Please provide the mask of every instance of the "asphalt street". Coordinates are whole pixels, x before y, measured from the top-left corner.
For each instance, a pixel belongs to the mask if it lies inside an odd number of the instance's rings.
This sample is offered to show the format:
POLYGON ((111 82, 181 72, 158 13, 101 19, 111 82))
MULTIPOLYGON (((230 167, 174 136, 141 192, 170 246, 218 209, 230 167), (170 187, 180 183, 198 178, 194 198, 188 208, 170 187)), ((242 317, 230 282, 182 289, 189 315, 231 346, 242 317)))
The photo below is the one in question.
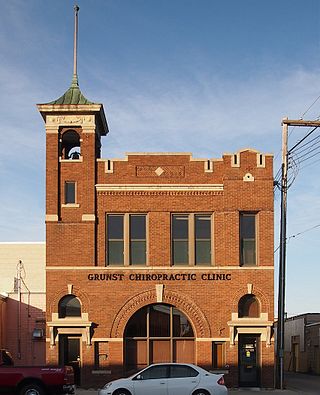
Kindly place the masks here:
POLYGON ((296 373, 287 373, 285 377, 286 388, 293 390, 296 394, 307 395, 320 395, 320 375, 315 375, 296 373))
MULTIPOLYGON (((314 375, 295 373, 286 373, 285 380, 286 389, 281 391, 281 390, 248 389, 229 389, 228 393, 231 395, 252 395, 257 392, 260 395, 320 395, 320 375, 314 375)), ((77 388, 76 395, 97 395, 97 390, 91 389, 87 389, 77 388)))
MULTIPOLYGON (((297 395, 297 392, 292 390, 277 391, 273 390, 268 390, 240 389, 238 390, 230 390, 227 392, 231 395, 252 395, 256 393, 260 395, 297 395)), ((76 390, 76 395, 97 395, 97 390, 90 389, 86 390, 80 388, 76 390)), ((301 391, 301 394, 306 394, 305 392, 303 393, 301 391)), ((317 394, 320 394, 320 392, 317 392, 317 394)))

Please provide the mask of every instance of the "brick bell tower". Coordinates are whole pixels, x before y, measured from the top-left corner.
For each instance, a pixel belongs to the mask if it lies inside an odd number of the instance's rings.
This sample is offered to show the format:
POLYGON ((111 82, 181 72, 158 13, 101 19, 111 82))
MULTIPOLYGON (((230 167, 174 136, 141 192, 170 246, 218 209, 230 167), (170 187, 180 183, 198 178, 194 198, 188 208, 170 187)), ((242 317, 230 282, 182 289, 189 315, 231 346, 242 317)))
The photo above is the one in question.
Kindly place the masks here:
POLYGON ((97 173, 97 160, 100 156, 101 148, 101 136, 105 136, 108 132, 107 122, 102 104, 92 102, 85 98, 79 88, 77 72, 77 51, 78 17, 79 6, 75 6, 74 51, 74 66, 72 83, 69 89, 57 100, 37 106, 45 122, 46 132, 46 241, 47 254, 46 261, 47 266, 87 266, 96 265, 96 205, 95 188, 97 173))

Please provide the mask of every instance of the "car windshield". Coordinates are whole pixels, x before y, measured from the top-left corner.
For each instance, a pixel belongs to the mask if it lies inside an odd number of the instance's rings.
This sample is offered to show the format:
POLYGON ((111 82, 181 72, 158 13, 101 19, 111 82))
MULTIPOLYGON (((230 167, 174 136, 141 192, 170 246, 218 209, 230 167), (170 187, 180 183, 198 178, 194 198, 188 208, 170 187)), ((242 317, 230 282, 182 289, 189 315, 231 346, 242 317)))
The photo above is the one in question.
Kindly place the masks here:
POLYGON ((136 373, 138 372, 135 373, 130 375, 125 378, 129 379, 134 378, 136 376, 140 374, 140 372, 136 373))

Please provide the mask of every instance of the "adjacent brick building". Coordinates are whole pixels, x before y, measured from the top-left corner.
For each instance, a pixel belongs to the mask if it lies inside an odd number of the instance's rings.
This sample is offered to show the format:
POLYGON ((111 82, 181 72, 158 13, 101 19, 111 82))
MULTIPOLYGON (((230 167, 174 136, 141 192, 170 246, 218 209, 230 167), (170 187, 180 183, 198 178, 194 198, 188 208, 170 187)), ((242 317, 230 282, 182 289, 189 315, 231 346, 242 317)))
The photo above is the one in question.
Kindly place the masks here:
POLYGON ((123 159, 100 159, 101 143, 109 131, 102 104, 92 103, 83 96, 75 77, 69 90, 58 100, 38 106, 46 126, 46 231, 47 363, 72 363, 76 370, 78 382, 85 386, 96 386, 153 362, 166 361, 182 361, 195 363, 213 371, 220 370, 227 372, 226 379, 229 386, 252 386, 273 387, 274 354, 272 330, 274 315, 273 217, 273 182, 272 155, 246 149, 214 159, 195 159, 188 153, 135 153, 124 155, 123 159))
POLYGON ((2 292, 0 294, 0 349, 3 348, 5 348, 6 328, 6 307, 7 307, 6 303, 8 295, 6 293, 2 292))
POLYGON ((46 308, 45 281, 45 242, 0 242, 0 348, 4 348, 10 351, 16 365, 38 365, 45 364, 45 354, 46 348, 45 335, 46 321, 45 312, 46 308))

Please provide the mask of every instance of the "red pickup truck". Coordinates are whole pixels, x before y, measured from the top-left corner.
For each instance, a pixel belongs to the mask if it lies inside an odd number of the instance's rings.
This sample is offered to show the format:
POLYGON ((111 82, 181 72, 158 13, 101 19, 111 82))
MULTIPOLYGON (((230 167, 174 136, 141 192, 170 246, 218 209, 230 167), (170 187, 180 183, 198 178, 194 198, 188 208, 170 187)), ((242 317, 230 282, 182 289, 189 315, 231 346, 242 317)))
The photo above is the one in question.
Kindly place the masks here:
POLYGON ((13 360, 9 352, 5 350, 0 350, 0 394, 6 394, 11 393, 19 395, 36 395, 59 394, 74 394, 74 377, 73 368, 69 366, 59 367, 36 367, 14 366, 13 360))

